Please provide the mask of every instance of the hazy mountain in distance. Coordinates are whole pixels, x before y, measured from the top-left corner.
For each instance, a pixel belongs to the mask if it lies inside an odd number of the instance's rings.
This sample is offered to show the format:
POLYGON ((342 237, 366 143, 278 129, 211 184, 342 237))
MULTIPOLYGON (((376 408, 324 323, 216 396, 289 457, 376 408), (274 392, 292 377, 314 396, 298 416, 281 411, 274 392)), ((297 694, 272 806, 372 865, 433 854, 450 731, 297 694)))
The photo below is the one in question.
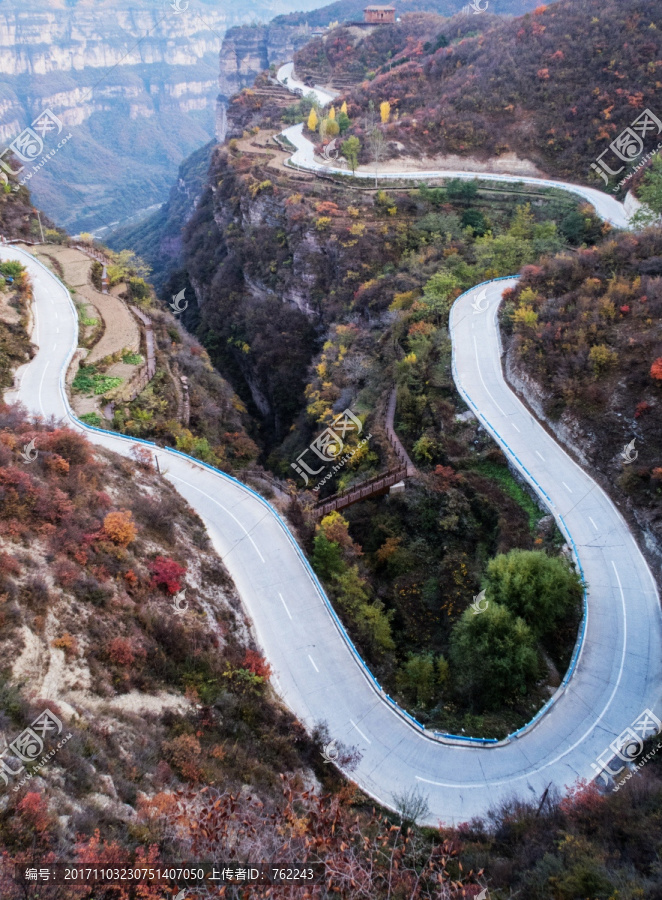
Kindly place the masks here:
POLYGON ((226 29, 240 23, 266 21, 296 4, 287 0, 249 0, 241 4, 203 0, 6 0, 0 4, 0 147, 4 150, 47 109, 58 118, 47 117, 47 130, 25 148, 22 171, 13 180, 28 183, 37 204, 68 231, 93 230, 127 217, 166 198, 180 162, 214 136, 218 77, 218 55, 226 29), (42 167, 34 169, 46 157, 42 167))

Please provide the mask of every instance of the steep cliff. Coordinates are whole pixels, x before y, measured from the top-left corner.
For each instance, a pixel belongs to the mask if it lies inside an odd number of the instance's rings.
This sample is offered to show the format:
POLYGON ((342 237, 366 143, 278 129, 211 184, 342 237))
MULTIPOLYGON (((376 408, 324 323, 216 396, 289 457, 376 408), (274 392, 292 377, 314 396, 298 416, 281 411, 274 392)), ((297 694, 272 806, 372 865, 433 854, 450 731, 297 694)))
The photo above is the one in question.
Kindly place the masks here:
POLYGON ((224 141, 228 133, 227 122, 227 110, 230 98, 244 88, 251 87, 256 77, 271 66, 286 62, 293 58, 295 52, 310 40, 311 32, 307 24, 295 25, 240 26, 229 29, 222 44, 219 60, 220 70, 216 136, 220 142, 224 141))
POLYGON ((19 160, 24 166, 14 181, 28 180, 36 202, 68 230, 95 230, 121 220, 164 199, 176 175, 179 162, 213 137, 218 87, 218 55, 226 28, 258 15, 273 16, 274 4, 262 0, 250 0, 240 6, 200 0, 181 4, 179 13, 173 3, 138 0, 83 2, 54 0, 45 11, 43 2, 10 0, 0 10, 0 148, 7 147, 48 108, 58 120, 43 138, 43 146, 33 145, 37 152, 19 160), (44 165, 35 170, 35 163, 53 151, 44 165))
POLYGON ((215 144, 210 142, 192 154, 180 165, 176 182, 171 188, 168 199, 159 209, 137 225, 130 225, 117 229, 106 242, 112 249, 119 250, 129 247, 148 263, 152 270, 150 279, 157 290, 161 289, 169 271, 176 269, 179 265, 182 242, 182 228, 192 215, 206 181, 211 153, 215 144))

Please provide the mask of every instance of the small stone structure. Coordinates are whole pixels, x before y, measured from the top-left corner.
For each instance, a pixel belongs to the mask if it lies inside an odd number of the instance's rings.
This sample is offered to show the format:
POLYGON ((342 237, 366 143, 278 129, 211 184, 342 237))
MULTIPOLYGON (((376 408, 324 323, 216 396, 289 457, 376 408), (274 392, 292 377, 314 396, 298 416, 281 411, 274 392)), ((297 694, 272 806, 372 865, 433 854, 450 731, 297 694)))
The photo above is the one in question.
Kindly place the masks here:
POLYGON ((368 24, 391 24, 395 23, 395 7, 390 5, 371 5, 364 8, 364 21, 368 24))

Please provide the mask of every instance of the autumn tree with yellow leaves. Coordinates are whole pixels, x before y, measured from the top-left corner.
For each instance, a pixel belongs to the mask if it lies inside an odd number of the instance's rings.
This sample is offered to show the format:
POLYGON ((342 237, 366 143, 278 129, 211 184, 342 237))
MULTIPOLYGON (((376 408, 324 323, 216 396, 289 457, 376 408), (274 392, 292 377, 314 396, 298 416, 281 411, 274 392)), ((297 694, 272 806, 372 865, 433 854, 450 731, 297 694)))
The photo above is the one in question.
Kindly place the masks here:
POLYGON ((309 114, 307 122, 307 126, 309 131, 314 132, 317 130, 319 120, 316 111, 314 107, 312 107, 309 114))

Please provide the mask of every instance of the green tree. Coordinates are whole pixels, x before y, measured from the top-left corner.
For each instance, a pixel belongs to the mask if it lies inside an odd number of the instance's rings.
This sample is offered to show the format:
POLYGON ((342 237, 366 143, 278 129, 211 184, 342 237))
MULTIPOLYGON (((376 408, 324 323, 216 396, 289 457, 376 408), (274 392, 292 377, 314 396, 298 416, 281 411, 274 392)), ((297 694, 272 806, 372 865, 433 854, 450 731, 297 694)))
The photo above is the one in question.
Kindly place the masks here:
POLYGON ((474 234, 480 236, 485 235, 487 228, 485 217, 481 211, 477 209, 469 208, 464 211, 461 221, 463 227, 471 226, 474 234))
POLYGON ((505 275, 515 273, 524 265, 534 261, 535 257, 531 241, 521 239, 511 234, 505 234, 494 237, 490 231, 483 236, 476 238, 475 247, 476 260, 480 270, 487 274, 498 275, 505 275))
POLYGON ((592 365, 595 374, 599 375, 618 364, 618 354, 616 351, 604 344, 593 345, 589 352, 589 359, 592 365))
POLYGON ((341 144, 341 152, 349 164, 352 170, 352 173, 354 173, 358 164, 358 159, 361 147, 359 139, 354 136, 350 136, 341 144))
POLYGON ((339 134, 339 124, 335 119, 325 118, 319 122, 319 134, 323 141, 326 137, 332 138, 339 134))
POLYGON ((438 678, 433 653, 410 653, 407 660, 399 669, 396 676, 396 681, 398 688, 404 695, 408 703, 414 703, 417 707, 424 708, 429 707, 435 699, 438 693, 438 678))
POLYGON ((658 223, 662 216, 662 157, 656 155, 652 160, 651 165, 643 180, 638 192, 638 197, 644 206, 633 216, 633 224, 642 227, 658 223))
POLYGON ((476 180, 468 180, 456 178, 452 178, 445 184, 449 200, 457 200, 469 202, 476 198, 478 191, 478 185, 476 180))
POLYGON ((350 126, 351 122, 349 117, 346 113, 341 110, 337 117, 337 121, 341 135, 347 131, 350 126))
POLYGON ((423 291, 423 301, 436 316, 438 320, 445 323, 459 285, 457 277, 449 271, 443 269, 431 276, 424 286, 423 291))
POLYGON ((530 203, 526 203, 518 206, 508 231, 510 235, 521 240, 530 240, 533 236, 535 221, 531 209, 530 203))
POLYGON ((564 250, 564 243, 559 233, 555 222, 549 221, 545 221, 534 226, 532 244, 534 256, 553 255, 564 250))
POLYGON ((392 612, 386 612, 381 601, 370 603, 370 589, 365 580, 360 577, 358 566, 346 566, 343 572, 334 578, 338 604, 342 607, 357 630, 360 637, 375 654, 386 651, 393 651, 395 647, 391 631, 392 612))
POLYGON ((515 549, 506 554, 498 555, 488 563, 486 578, 486 600, 505 606, 515 615, 524 619, 537 638, 551 637, 557 624, 571 613, 577 611, 581 602, 583 591, 581 578, 565 558, 547 556, 545 552, 515 549))
POLYGON ((370 604, 363 605, 358 611, 357 620, 366 637, 370 639, 377 649, 383 651, 395 651, 395 643, 392 636, 391 622, 393 611, 385 611, 382 601, 376 601, 370 604))
POLYGON ((322 531, 314 539, 314 548, 312 558, 313 566, 317 574, 325 581, 330 581, 333 577, 341 574, 345 571, 346 567, 342 557, 342 549, 338 543, 329 540, 322 531))
POLYGON ((522 696, 538 677, 539 665, 532 632, 523 619, 515 616, 504 606, 492 601, 484 612, 476 615, 471 607, 467 609, 451 631, 450 656, 452 679, 457 690, 468 697, 478 708, 502 708, 504 703, 522 696))

